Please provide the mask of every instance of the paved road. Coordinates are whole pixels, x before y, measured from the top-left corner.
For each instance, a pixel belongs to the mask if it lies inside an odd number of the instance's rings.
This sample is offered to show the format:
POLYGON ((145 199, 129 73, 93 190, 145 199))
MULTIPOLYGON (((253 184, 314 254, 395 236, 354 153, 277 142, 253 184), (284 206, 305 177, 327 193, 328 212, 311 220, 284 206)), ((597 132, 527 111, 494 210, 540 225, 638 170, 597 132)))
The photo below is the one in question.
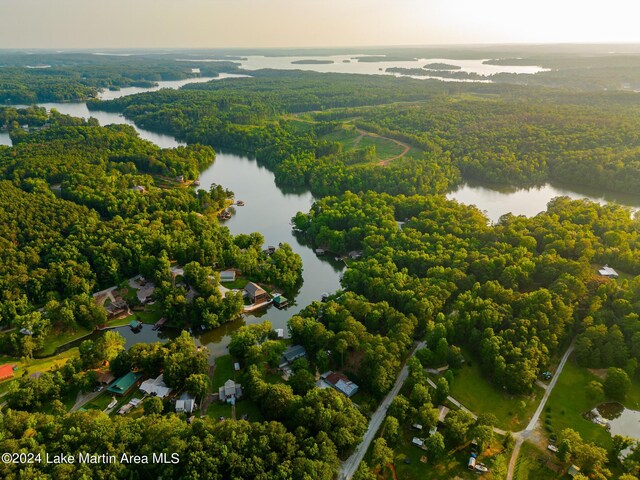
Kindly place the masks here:
POLYGON ((535 412, 526 428, 522 431, 515 433, 514 435, 516 439, 513 452, 510 460, 507 475, 507 480, 512 480, 518 455, 521 447, 524 442, 531 434, 534 430, 546 403, 570 355, 574 348, 575 339, 574 339, 565 353, 560 362, 535 412))
MULTIPOLYGON (((349 458, 342 463, 338 478, 341 480, 350 480, 357 469, 382 423, 386 415, 388 409, 393 400, 398 394, 401 388, 408 376, 408 366, 405 364, 398 376, 393 388, 384 399, 377 410, 371 417, 368 428, 360 444, 349 458)), ((427 344, 421 341, 414 349, 411 354, 412 357, 418 349, 422 348, 427 344)))

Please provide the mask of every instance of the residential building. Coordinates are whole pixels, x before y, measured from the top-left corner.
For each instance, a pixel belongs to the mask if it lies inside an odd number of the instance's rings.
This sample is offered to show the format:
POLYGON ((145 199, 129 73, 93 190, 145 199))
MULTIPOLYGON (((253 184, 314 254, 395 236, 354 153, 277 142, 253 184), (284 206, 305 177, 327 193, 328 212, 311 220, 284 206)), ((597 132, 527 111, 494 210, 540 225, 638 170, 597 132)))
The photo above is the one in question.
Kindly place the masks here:
POLYGON ((269 296, 268 296, 267 292, 258 285, 252 282, 249 282, 244 289, 247 293, 252 303, 259 303, 268 300, 269 296))
POLYGON ((163 373, 154 379, 148 379, 143 382, 140 387, 140 390, 149 395, 156 396, 160 398, 164 398, 171 393, 172 389, 168 387, 164 382, 163 377, 163 373))
POLYGON ((233 380, 230 379, 225 382, 224 386, 219 387, 219 397, 220 401, 229 403, 234 404, 236 400, 241 398, 243 394, 242 390, 242 386, 240 384, 236 384, 233 380))
POLYGON ((288 347, 283 354, 280 366, 281 368, 291 363, 297 359, 300 358, 306 357, 306 351, 304 347, 299 345, 293 345, 288 347))
POLYGON ((13 378, 14 376, 14 372, 13 368, 14 366, 9 364, 5 364, 5 365, 0 366, 0 380, 4 380, 6 379, 13 378))
POLYGON ((338 391, 349 397, 353 396, 359 389, 358 385, 349 380, 346 376, 340 373, 336 372, 327 372, 321 376, 325 382, 338 391))
POLYGON ((138 382, 143 374, 139 373, 130 372, 125 375, 121 377, 112 384, 108 389, 108 391, 118 395, 122 396, 128 393, 138 382))

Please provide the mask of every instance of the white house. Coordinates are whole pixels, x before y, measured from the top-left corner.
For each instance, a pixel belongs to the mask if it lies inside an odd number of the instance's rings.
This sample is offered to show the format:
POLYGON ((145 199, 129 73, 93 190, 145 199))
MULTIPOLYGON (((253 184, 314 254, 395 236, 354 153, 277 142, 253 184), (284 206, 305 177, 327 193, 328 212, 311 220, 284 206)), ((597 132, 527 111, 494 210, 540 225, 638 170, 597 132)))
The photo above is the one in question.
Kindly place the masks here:
POLYGON ((610 278, 618 278, 618 273, 612 268, 607 265, 606 265, 601 269, 599 271, 600 275, 610 278))

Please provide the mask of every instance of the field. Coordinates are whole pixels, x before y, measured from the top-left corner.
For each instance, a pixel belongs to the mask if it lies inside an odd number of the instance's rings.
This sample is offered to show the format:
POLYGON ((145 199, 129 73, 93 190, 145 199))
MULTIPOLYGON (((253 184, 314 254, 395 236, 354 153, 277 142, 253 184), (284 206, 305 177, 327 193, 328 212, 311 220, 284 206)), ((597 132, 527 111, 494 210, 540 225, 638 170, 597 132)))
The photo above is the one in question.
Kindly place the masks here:
POLYGON ((347 126, 343 126, 343 128, 326 135, 321 138, 325 140, 338 142, 342 144, 345 152, 351 151, 356 148, 364 148, 372 146, 376 146, 376 156, 378 160, 384 160, 398 156, 403 152, 404 148, 396 143, 386 138, 363 135, 354 128, 347 126))
POLYGON ((543 393, 542 389, 535 387, 534 394, 530 396, 519 396, 500 391, 486 379, 475 362, 470 366, 468 361, 463 367, 455 372, 455 377, 450 389, 450 395, 474 413, 479 414, 484 412, 494 414, 498 421, 497 427, 513 431, 522 430, 526 426, 538 405, 543 393))
POLYGON ((68 360, 79 356, 78 348, 73 348, 54 356, 38 359, 19 359, 14 357, 0 356, 0 365, 11 364, 18 366, 18 368, 14 373, 14 379, 0 382, 0 393, 6 392, 9 388, 11 383, 17 378, 37 372, 45 372, 64 365, 68 360))
POLYGON ((565 469, 560 467, 560 463, 552 452, 538 448, 530 443, 525 442, 522 446, 516 465, 514 473, 514 480, 548 480, 564 478, 565 469), (548 467, 550 467, 561 470, 557 472, 548 467))
POLYGON ((230 379, 235 379, 235 374, 233 366, 234 362, 230 355, 224 355, 226 356, 219 357, 215 359, 215 369, 213 374, 212 383, 211 387, 213 392, 217 392, 220 386, 223 386, 226 381, 230 379))

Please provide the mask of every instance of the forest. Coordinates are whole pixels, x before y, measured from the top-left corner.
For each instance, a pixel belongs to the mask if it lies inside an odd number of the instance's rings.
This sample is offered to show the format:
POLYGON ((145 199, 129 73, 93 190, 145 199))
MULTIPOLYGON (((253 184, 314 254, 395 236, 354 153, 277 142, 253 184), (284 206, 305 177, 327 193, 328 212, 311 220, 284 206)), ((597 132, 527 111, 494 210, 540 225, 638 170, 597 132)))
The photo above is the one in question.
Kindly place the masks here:
POLYGON ((253 79, 236 79, 227 83, 192 84, 179 91, 168 91, 126 97, 108 102, 91 102, 90 108, 120 111, 143 127, 169 133, 190 143, 198 143, 250 153, 275 171, 278 183, 291 186, 307 185, 318 196, 369 190, 394 194, 444 193, 463 178, 519 186, 538 185, 549 180, 632 193, 640 188, 640 166, 637 161, 639 101, 633 93, 617 92, 593 93, 531 87, 504 86, 495 84, 456 84, 399 78, 294 72, 258 71, 253 79), (340 144, 323 138, 343 124, 353 124, 359 128, 409 143, 413 148, 410 154, 387 165, 383 172, 372 162, 351 160, 343 151, 340 144), (302 112, 312 112, 302 121, 298 118, 302 112))

